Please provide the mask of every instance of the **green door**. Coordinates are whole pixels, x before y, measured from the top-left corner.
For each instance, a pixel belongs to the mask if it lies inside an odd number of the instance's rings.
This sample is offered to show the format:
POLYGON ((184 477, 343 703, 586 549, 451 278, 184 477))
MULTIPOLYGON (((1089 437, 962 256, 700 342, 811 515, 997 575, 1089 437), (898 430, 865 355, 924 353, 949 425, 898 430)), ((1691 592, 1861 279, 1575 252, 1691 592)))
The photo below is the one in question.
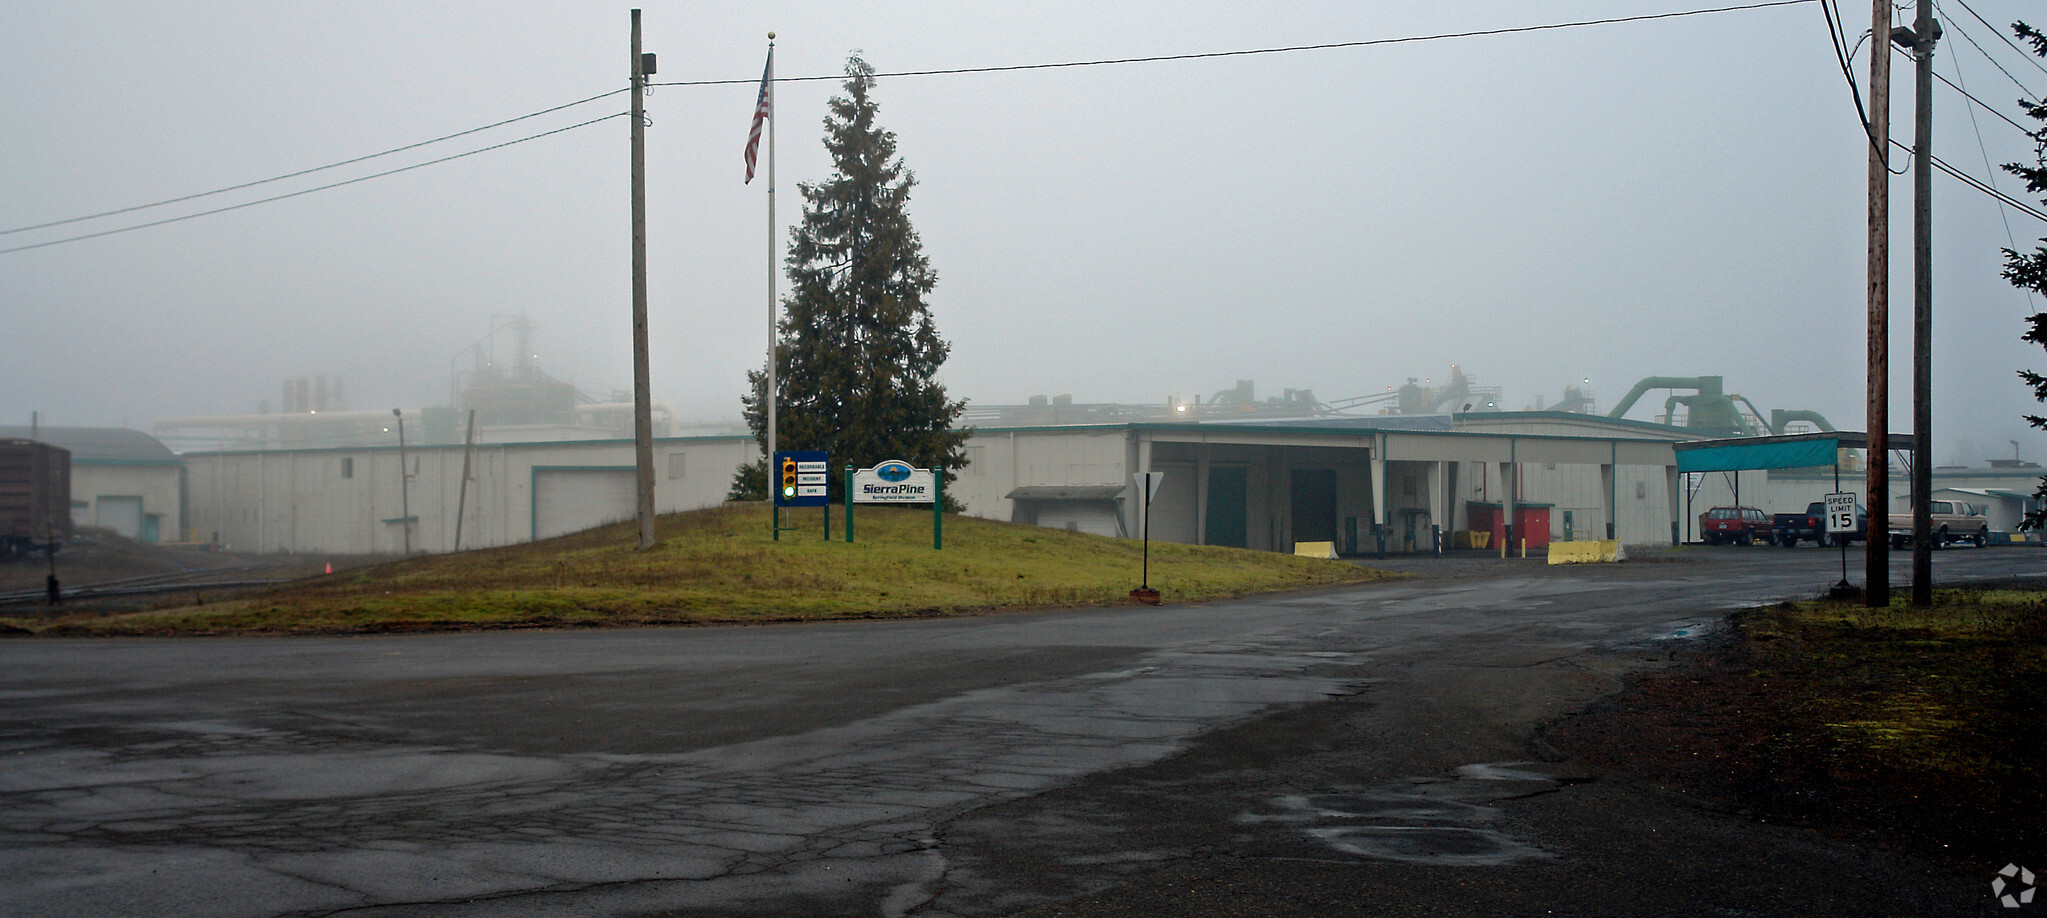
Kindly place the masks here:
POLYGON ((1247 548, 1247 469, 1242 467, 1226 467, 1216 466, 1209 469, 1206 514, 1206 545, 1247 548))

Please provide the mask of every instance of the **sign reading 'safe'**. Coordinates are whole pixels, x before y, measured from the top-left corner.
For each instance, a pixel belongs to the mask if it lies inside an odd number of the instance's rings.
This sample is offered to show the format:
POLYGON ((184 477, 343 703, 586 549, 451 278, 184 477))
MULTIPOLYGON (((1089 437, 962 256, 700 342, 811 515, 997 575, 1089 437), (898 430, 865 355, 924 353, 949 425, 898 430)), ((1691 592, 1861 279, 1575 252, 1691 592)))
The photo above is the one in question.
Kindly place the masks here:
POLYGON ((901 460, 888 460, 866 470, 856 470, 853 474, 851 497, 854 502, 881 503, 890 502, 911 503, 930 503, 934 501, 936 492, 933 470, 916 468, 901 460))

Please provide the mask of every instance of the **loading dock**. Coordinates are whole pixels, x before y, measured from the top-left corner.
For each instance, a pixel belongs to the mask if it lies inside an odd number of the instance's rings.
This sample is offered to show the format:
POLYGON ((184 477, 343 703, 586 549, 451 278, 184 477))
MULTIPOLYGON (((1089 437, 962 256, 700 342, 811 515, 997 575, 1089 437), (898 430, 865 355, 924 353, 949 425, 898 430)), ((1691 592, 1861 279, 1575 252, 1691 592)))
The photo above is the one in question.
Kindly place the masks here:
POLYGON ((1436 551, 1453 530, 1474 528, 1472 506, 1496 505, 1535 548, 1549 543, 1560 520, 1549 509, 1568 508, 1583 531, 1639 544, 1669 540, 1680 490, 1671 443, 1688 434, 1664 426, 1548 414, 1524 423, 1532 432, 1457 429, 1451 416, 1302 419, 1261 423, 1142 423, 975 431, 958 487, 971 515, 1023 521, 1031 512, 1020 507, 1050 487, 1114 489, 1126 534, 1138 531, 1127 483, 1130 474, 1162 471, 1166 477, 1150 508, 1152 539, 1288 552, 1299 542, 1333 542, 1346 554, 1394 552, 1436 551))

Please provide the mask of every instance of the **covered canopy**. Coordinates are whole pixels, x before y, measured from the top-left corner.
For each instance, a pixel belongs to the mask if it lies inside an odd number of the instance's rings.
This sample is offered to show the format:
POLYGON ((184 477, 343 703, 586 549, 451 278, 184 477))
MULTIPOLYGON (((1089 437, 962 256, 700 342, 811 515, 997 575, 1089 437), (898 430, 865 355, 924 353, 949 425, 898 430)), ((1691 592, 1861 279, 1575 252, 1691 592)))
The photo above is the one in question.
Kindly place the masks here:
MULTIPOLYGON (((1819 433, 1693 441, 1673 443, 1679 473, 1820 467, 1835 465, 1838 449, 1868 447, 1866 433, 1850 431, 1830 431, 1819 433)), ((1890 449, 1907 450, 1912 448, 1912 435, 1891 433, 1888 445, 1890 449)))

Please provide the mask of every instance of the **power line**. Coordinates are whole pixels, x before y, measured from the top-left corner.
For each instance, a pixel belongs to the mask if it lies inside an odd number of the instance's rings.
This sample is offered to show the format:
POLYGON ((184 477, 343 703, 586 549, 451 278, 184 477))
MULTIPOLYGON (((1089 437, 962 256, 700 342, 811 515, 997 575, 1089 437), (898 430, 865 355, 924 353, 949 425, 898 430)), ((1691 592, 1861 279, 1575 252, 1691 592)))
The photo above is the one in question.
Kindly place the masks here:
MULTIPOLYGON (((1751 4, 1633 16, 1416 36, 1255 49, 1048 63, 876 73, 875 78, 951 75, 1042 70, 1221 58, 1364 47, 1547 31, 1602 25, 1622 24, 1797 5, 1816 0, 1770 0, 1751 4)), ((653 83, 649 86, 701 86, 758 84, 758 78, 653 83)), ((843 74, 777 78, 776 83, 843 80, 843 74)))
POLYGON ((1847 48, 1839 24, 1840 16, 1833 8, 1831 0, 1820 0, 1820 5, 1827 22, 1829 35, 1834 47, 1838 63, 1856 106, 1859 122, 1872 150, 1883 164, 1886 171, 1894 175, 1904 175, 1906 170, 1891 170, 1889 164, 1888 148, 1884 144, 1884 140, 1877 137, 1862 98, 1862 92, 1854 77, 1852 59, 1861 43, 1859 39, 1853 49, 1847 48))
MULTIPOLYGON (((1995 187, 1996 171, 1987 152, 1987 145, 1983 139, 1977 117, 1975 107, 1967 108, 1975 137, 1978 141, 1979 152, 1986 170, 1986 182, 1995 187)), ((2009 246, 2012 250, 2017 251, 2017 243, 2009 222, 2009 216, 2004 208, 1997 208, 2001 223, 2006 233, 2009 246)), ((2030 309, 2037 310, 2033 290, 2027 287, 2024 291, 2030 309)), ((1962 69, 1957 59, 1953 63, 1958 82, 1965 82, 1962 69)))
MULTIPOLYGON (((2034 92, 2022 82, 1999 62, 1989 55, 1987 51, 1965 30, 1955 26, 1954 31, 1978 51, 1981 56, 2010 80, 2030 99, 2038 100, 2038 94, 2034 92)), ((1954 20, 1950 19, 1951 25, 1954 20)))
MULTIPOLYGON (((1116 59, 882 73, 875 77, 946 75, 1036 70, 1218 58, 1361 47, 1546 31, 1593 26, 1631 23, 1796 5, 1814 0, 1768 0, 1756 3, 1634 16, 1438 34, 1296 46, 1116 59)), ((595 101, 628 90, 619 89, 474 128, 375 153, 263 179, 119 209, 2 230, 0 236, 65 225, 140 211, 255 187, 374 159, 469 135, 595 101)), ((116 229, 0 250, 0 255, 131 231, 291 198, 448 161, 608 120, 613 115, 461 154, 305 190, 211 210, 116 229)), ((648 86, 702 86, 752 83, 751 79, 652 83, 648 86)), ((786 82, 837 80, 839 75, 782 78, 786 82)))
POLYGON ((2031 135, 2034 131, 2004 114, 1995 107, 1972 95, 1962 87, 1936 72, 1934 77, 1956 91, 1984 110, 1992 114, 2024 133, 2031 135))
MULTIPOLYGON (((1957 169, 1936 156, 1929 156, 1930 164, 1952 177, 1987 195, 2021 213, 2043 222, 2047 222, 2047 212, 2042 211, 2027 203, 2011 196, 1957 169)), ((1893 139, 1890 144, 1910 154, 1915 152, 1913 148, 1893 139)))
MULTIPOLYGON (((2013 42, 1996 26, 1988 22, 1963 0, 1954 0, 1971 16, 1988 28, 2002 40, 2006 45, 2019 52, 2022 58, 2031 63, 2044 74, 2047 74, 2047 65, 2043 65, 2040 61, 2013 42)), ((1934 7, 1939 10, 1939 3, 1934 7)))
POLYGON ((1955 168, 1936 157, 1931 157, 1931 164, 1953 177, 2003 203, 2015 210, 2042 222, 2047 222, 2047 213, 2008 195, 1955 168))
MULTIPOLYGON (((273 177, 135 206, 15 228, 0 230, 0 236, 53 227, 169 205, 299 177, 418 148, 514 123, 602 99, 627 90, 619 89, 486 125, 383 151, 273 177)), ((21 249, 7 249, 0 252, 17 251, 21 249)))
POLYGON ((624 116, 629 113, 620 112, 576 124, 445 157, 316 187, 200 212, 108 230, 4 249, 0 249, 1 255, 123 233, 279 201, 388 176, 450 161, 577 129, 624 116))

